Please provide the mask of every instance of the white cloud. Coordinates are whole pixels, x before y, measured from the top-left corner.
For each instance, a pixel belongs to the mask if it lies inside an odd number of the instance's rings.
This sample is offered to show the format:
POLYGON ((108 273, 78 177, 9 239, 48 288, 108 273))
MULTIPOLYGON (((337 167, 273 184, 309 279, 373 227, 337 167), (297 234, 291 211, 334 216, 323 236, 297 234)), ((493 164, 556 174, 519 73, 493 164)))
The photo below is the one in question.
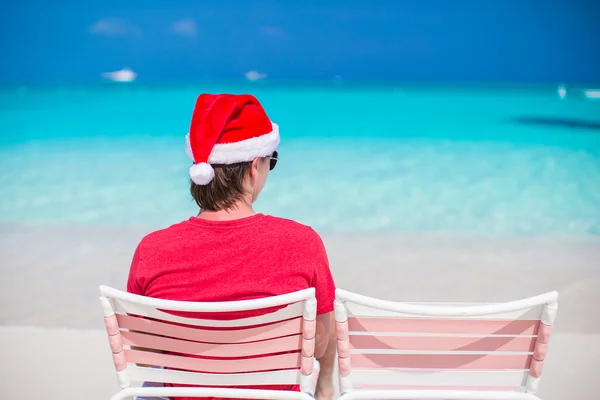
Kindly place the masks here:
POLYGON ((245 76, 247 80, 252 81, 256 81, 261 80, 267 78, 268 75, 265 73, 261 73, 257 71, 252 70, 245 73, 245 76))
POLYGON ((187 37, 193 37, 197 35, 198 28, 196 23, 194 19, 189 18, 185 18, 174 22, 171 26, 171 31, 176 34, 180 36, 187 37))
POLYGON ((260 33, 265 36, 278 37, 282 37, 284 34, 283 29, 279 27, 273 26, 262 26, 260 29, 260 33))
POLYGON ((139 27, 129 24, 124 20, 120 18, 105 18, 97 21, 89 27, 88 32, 94 36, 117 37, 140 37, 142 33, 141 29, 139 27))

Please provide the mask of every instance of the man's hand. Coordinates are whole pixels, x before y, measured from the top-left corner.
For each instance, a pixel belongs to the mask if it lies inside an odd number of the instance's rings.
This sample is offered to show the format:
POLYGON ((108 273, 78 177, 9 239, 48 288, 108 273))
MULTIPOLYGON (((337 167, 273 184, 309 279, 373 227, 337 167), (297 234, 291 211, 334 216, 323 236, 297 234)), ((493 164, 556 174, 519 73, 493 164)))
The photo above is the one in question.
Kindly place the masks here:
POLYGON ((333 381, 331 376, 326 377, 320 376, 318 380, 317 385, 315 392, 315 396, 314 396, 316 400, 332 400, 334 397, 334 392, 333 381))

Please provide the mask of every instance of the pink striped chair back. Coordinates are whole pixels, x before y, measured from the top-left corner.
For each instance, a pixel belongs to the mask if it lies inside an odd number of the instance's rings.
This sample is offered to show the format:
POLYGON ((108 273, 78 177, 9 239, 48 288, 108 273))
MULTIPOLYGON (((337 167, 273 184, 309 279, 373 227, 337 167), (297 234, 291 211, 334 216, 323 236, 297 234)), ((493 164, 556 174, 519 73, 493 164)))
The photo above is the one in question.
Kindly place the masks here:
POLYGON ((191 396, 212 396, 246 398, 256 397, 255 391, 231 388, 237 386, 300 385, 301 392, 261 391, 261 398, 306 399, 313 395, 315 376, 316 376, 314 354, 316 322, 316 302, 314 288, 274 297, 232 302, 188 302, 164 300, 134 295, 101 285, 100 290, 106 328, 121 391, 113 399, 120 399, 132 396, 191 396), (210 313, 242 312, 256 310, 254 316, 238 319, 210 319, 210 313), (135 387, 134 382, 148 382, 172 384, 179 387, 135 387), (203 386, 203 388, 180 387, 186 385, 203 386), (203 319, 190 317, 201 315, 203 319))
POLYGON ((427 304, 391 302, 368 297, 338 289, 336 293, 335 310, 340 390, 346 400, 351 398, 378 399, 384 398, 405 399, 512 399, 533 400, 538 386, 557 309, 557 293, 553 292, 513 302, 493 304, 468 304, 446 303, 427 304))

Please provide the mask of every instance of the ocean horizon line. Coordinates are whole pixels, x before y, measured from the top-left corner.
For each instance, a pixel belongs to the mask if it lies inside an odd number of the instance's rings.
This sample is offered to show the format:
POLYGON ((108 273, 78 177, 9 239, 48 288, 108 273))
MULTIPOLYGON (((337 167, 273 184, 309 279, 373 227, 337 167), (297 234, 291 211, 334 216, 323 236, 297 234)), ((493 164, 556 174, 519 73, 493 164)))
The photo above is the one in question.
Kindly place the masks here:
POLYGON ((143 88, 147 89, 182 88, 204 85, 215 87, 222 86, 231 86, 260 89, 279 89, 283 88, 294 89, 311 89, 318 88, 332 90, 359 89, 363 88, 371 90, 375 89, 388 90, 408 89, 461 90, 499 90, 503 91, 520 90, 538 90, 563 86, 568 89, 582 90, 600 88, 600 80, 595 82, 539 81, 466 81, 420 80, 400 80, 338 79, 279 79, 269 78, 257 81, 250 81, 243 79, 234 79, 160 80, 148 80, 140 79, 130 82, 117 82, 99 79, 87 80, 57 80, 41 82, 42 81, 0 82, 0 90, 38 89, 67 88, 100 88, 105 89, 126 88, 143 88))

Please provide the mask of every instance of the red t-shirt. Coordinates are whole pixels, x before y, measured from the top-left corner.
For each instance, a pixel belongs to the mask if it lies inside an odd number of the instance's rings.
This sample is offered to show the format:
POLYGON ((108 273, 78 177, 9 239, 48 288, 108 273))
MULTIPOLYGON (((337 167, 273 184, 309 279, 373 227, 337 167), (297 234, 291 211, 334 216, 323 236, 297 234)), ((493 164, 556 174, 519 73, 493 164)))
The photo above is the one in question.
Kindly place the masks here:
MULTIPOLYGON (((194 217, 165 229, 154 232, 142 239, 135 252, 131 266, 127 286, 128 292, 156 298, 185 301, 233 301, 260 298, 284 294, 312 287, 316 288, 317 314, 332 312, 335 288, 323 242, 313 229, 290 220, 257 214, 246 218, 228 221, 209 221, 194 217)), ((258 313, 245 312, 241 314, 227 313, 206 315, 201 318, 224 319, 247 317, 258 313)), ((269 387, 273 389, 297 390, 297 387, 269 387)))

